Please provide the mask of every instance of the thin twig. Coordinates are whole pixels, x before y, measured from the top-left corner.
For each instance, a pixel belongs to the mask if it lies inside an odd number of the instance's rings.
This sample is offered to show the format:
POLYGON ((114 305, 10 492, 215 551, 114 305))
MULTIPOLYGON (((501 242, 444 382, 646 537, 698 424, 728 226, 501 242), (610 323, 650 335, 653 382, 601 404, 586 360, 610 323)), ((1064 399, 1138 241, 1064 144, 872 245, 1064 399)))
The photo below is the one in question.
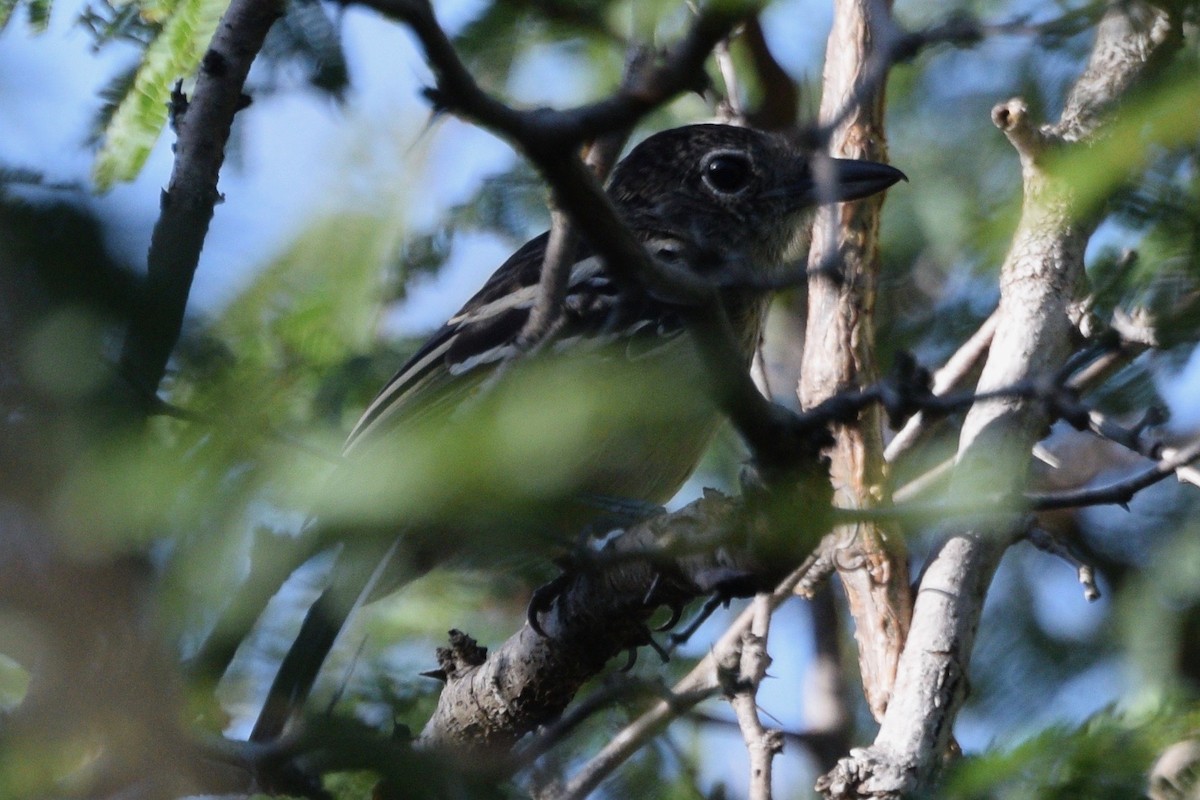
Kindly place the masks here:
POLYGON ((718 115, 721 121, 733 124, 744 124, 745 117, 737 74, 730 49, 730 38, 726 38, 718 42, 714 49, 714 56, 720 72, 725 89, 723 98, 718 105, 718 115))
MULTIPOLYGON (((994 311, 966 342, 958 349, 933 376, 932 394, 942 395, 961 386, 987 353, 997 324, 998 314, 994 311)), ((910 449, 929 428, 929 421, 923 412, 917 412, 885 447, 884 457, 887 462, 894 462, 910 449)))
POLYGON ((743 632, 739 645, 733 652, 737 659, 731 661, 732 672, 736 679, 734 685, 727 688, 726 694, 734 710, 750 759, 750 773, 748 797, 752 800, 770 800, 771 796, 773 758, 783 749, 783 738, 780 731, 766 728, 759 717, 757 702, 757 691, 772 661, 766 648, 772 610, 768 593, 755 596, 751 606, 753 616, 749 629, 743 632))
POLYGON ((648 696, 659 696, 665 699, 669 694, 661 684, 651 685, 624 676, 620 681, 612 681, 577 702, 553 724, 522 742, 513 752, 512 761, 515 765, 526 766, 558 744, 591 717, 618 702, 648 696))
MULTIPOLYGON (((1079 368, 1065 384, 1065 388, 1076 393, 1085 393, 1092 390, 1151 346, 1154 338, 1145 326, 1126 321, 1113 326, 1120 338, 1120 343, 1107 349, 1088 364, 1079 368)), ((960 383, 975 366, 975 360, 985 355, 995 329, 997 315, 994 311, 989 318, 934 376, 932 393, 941 396, 960 383)), ((954 459, 950 457, 893 491, 893 500, 908 501, 925 492, 949 475, 954 465, 954 459)), ((921 434, 928 429, 931 421, 927 412, 921 411, 911 418, 884 451, 889 462, 899 458, 915 444, 921 434)), ((1130 438, 1124 429, 1116 428, 1098 412, 1078 406, 1089 418, 1089 428, 1098 435, 1128 447, 1137 437, 1130 438)), ((1157 458, 1159 454, 1139 446, 1130 448, 1148 458, 1157 458)))
POLYGON ((549 338, 561 319, 561 310, 569 288, 569 281, 578 239, 574 226, 569 215, 561 209, 558 203, 552 200, 550 205, 551 225, 540 276, 537 298, 519 335, 518 342, 522 350, 535 350, 549 338))
POLYGON ((1153 466, 1130 477, 1100 487, 1089 487, 1066 492, 1030 493, 1025 496, 1031 509, 1040 511, 1096 505, 1115 504, 1126 506, 1138 492, 1171 476, 1200 458, 1200 438, 1184 447, 1173 451, 1159 459, 1153 466))
POLYGON ((1059 558, 1075 569, 1079 583, 1083 586, 1085 599, 1091 603, 1101 598, 1101 594, 1095 580, 1094 567, 1078 558, 1068 545, 1052 532, 1035 526, 1027 532, 1026 537, 1035 547, 1059 558))
MULTIPOLYGON (((580 800, 588 795, 609 775, 675 719, 717 691, 715 668, 717 653, 726 652, 740 641, 744 631, 749 629, 757 612, 754 605, 744 610, 714 644, 710 651, 672 690, 671 700, 661 701, 619 733, 570 779, 560 792, 554 796, 554 800, 580 800)), ((796 570, 777 586, 765 602, 771 611, 793 596, 793 592, 818 560, 813 554, 796 570)))
MULTIPOLYGON (((534 350, 543 345, 558 325, 561 318, 563 303, 568 293, 570 276, 578 239, 578 233, 570 215, 564 211, 552 194, 550 206, 551 225, 540 277, 538 295, 517 340, 523 350, 534 350)), ((609 132, 593 141, 588 148, 585 163, 599 182, 604 182, 615 165, 618 156, 631 132, 631 127, 609 132)), ((649 50, 633 46, 628 53, 622 87, 627 88, 639 83, 642 73, 650 68, 649 50)))

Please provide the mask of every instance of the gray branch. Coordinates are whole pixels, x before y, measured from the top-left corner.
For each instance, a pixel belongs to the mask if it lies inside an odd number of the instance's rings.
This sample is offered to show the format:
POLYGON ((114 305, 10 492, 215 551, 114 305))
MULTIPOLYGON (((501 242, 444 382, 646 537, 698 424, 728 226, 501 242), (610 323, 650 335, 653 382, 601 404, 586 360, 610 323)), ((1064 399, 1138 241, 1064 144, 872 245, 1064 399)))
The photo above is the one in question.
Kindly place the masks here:
MULTIPOLYGON (((1004 132, 1021 157, 1024 191, 1023 214, 1001 273, 1001 297, 995 337, 978 387, 981 392, 1051 377, 1060 369, 1071 351, 1074 330, 1070 314, 1084 280, 1083 253, 1095 222, 1080 218, 1070 183, 1047 170, 1043 156, 1049 147, 1062 148, 1096 139, 1128 89, 1144 77, 1154 63, 1170 55, 1179 21, 1163 10, 1142 1, 1112 6, 1099 26, 1089 64, 1070 95, 1059 124, 1036 128, 1023 101, 1013 99, 993 109, 993 122, 1004 132)), ((951 745, 953 722, 969 692, 968 666, 987 588, 1006 547, 1028 527, 1025 513, 1000 510, 948 528, 921 581, 892 699, 873 746, 854 751, 819 782, 819 789, 832 798, 903 798, 929 792, 951 745)), ((954 492, 976 492, 981 484, 1015 494, 1026 485, 1030 450, 1049 423, 1044 404, 1011 395, 978 402, 969 413, 961 433, 954 492)))
POLYGON ((558 717, 583 683, 598 674, 608 660, 628 649, 647 644, 650 633, 645 623, 654 610, 664 605, 679 606, 714 589, 725 576, 753 573, 755 559, 719 544, 749 540, 741 529, 748 519, 741 503, 713 491, 676 513, 655 517, 625 532, 595 557, 596 564, 582 564, 558 593, 551 608, 539 618, 543 634, 526 625, 490 654, 468 646, 461 636, 439 654, 446 683, 434 714, 420 736, 421 747, 501 755, 524 735, 558 717))

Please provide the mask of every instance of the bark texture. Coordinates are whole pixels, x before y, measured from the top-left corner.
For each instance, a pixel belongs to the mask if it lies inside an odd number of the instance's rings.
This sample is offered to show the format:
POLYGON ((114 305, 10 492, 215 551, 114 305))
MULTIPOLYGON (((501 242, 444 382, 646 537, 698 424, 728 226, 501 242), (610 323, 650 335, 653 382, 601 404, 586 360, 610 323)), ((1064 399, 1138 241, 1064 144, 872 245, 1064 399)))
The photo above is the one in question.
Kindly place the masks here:
POLYGON ((243 94, 244 82, 269 30, 282 11, 280 0, 234 0, 224 15, 201 64, 191 102, 178 112, 174 124, 178 131, 175 162, 167 189, 161 195, 161 212, 154 228, 149 252, 144 308, 132 321, 121 354, 121 371, 142 398, 154 396, 181 331, 190 289, 219 194, 217 184, 235 113, 249 101, 243 94))
MULTIPOLYGON (((810 254, 809 306, 802 376, 798 392, 803 405, 810 408, 848 387, 870 384, 877 376, 872 318, 879 273, 878 227, 882 199, 878 197, 839 205, 816 220, 810 254)), ((863 522, 839 527, 835 565, 854 617, 863 685, 872 713, 880 720, 887 707, 897 664, 908 628, 911 602, 906 556, 895 530, 886 524, 863 522)), ((883 125, 884 91, 873 72, 883 55, 877 52, 874 31, 891 28, 889 3, 838 0, 828 44, 821 109, 822 122, 841 118, 830 139, 830 154, 836 157, 887 161, 883 125)), ((846 508, 868 508, 887 500, 880 411, 874 407, 863 411, 857 424, 836 426, 830 471, 837 505, 846 508)))
MULTIPOLYGON (((991 117, 1020 154, 1024 189, 1023 213, 1000 276, 1001 297, 995 338, 978 387, 983 393, 1021 382, 1053 379, 1071 351, 1074 336, 1073 305, 1084 280, 1083 253, 1095 222, 1081 216, 1070 182, 1049 168, 1051 148, 1060 152, 1074 142, 1088 144, 1103 133, 1103 125, 1124 93, 1177 41, 1178 20, 1151 4, 1137 2, 1112 7, 1101 22, 1088 67, 1077 82, 1057 125, 1036 127, 1019 98, 996 106, 991 117)), ((901 798, 928 794, 950 749, 954 719, 968 693, 967 669, 988 586, 1005 549, 1026 527, 1027 517, 1016 505, 985 517, 954 523, 926 569, 917 595, 911 630, 900 662, 893 697, 873 746, 853 752, 817 784, 828 798, 901 798)), ((951 488, 956 494, 1007 489, 1015 493, 1026 486, 1030 450, 1050 422, 1043 404, 1011 397, 977 403, 968 414, 960 439, 957 473, 951 488)))

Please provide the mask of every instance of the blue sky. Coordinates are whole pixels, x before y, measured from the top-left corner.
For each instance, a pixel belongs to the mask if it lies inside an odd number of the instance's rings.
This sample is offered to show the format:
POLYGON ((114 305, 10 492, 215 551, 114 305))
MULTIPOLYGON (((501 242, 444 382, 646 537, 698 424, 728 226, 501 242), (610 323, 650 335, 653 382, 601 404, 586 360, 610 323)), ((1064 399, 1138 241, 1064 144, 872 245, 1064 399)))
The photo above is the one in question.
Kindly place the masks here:
MULTIPOLYGON (((508 147, 487 134, 453 120, 440 122, 435 135, 421 135, 429 112, 418 94, 429 74, 404 30, 369 13, 351 10, 341 21, 355 87, 343 108, 302 86, 261 98, 238 116, 235 147, 219 181, 226 201, 217 208, 192 291, 192 309, 203 313, 218 309, 315 215, 374 204, 406 182, 420 184, 422 201, 407 208, 408 224, 419 229, 433 224, 449 206, 467 199, 485 175, 507 168, 514 156, 508 147)), ((42 172, 49 180, 89 186, 92 155, 86 143, 98 103, 97 91, 138 56, 132 45, 116 43, 94 52, 89 33, 75 23, 78 5, 57 3, 48 32, 32 37, 19 14, 0 37, 0 164, 42 172)), ((79 196, 102 216, 113 252, 132 266, 142 268, 163 185, 170 176, 172 138, 168 132, 160 140, 136 182, 118 186, 102 198, 79 196)), ((418 291, 421 308, 404 327, 407 333, 437 325, 486 275, 448 272, 454 283, 438 294, 458 295, 458 301, 439 302, 430 292, 418 291)), ((471 3, 455 3, 443 11, 443 18, 462 20, 471 3)))

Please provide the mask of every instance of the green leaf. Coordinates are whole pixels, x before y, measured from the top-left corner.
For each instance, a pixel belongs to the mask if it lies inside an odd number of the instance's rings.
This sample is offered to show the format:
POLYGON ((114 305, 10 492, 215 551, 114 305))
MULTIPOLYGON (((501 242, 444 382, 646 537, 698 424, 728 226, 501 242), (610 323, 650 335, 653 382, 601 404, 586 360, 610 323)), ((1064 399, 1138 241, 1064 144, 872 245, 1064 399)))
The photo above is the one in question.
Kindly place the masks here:
POLYGON ((163 23, 173 15, 181 4, 181 0, 143 0, 139 5, 139 16, 148 22, 163 23))
POLYGON ((133 180, 142 168, 168 119, 168 106, 172 87, 176 80, 189 76, 195 71, 228 4, 228 0, 181 0, 160 33, 148 47, 130 89, 121 101, 104 134, 104 142, 93 167, 93 178, 99 191, 107 191, 115 182, 133 180))
POLYGON ((27 7, 27 12, 30 26, 36 32, 42 32, 48 27, 52 3, 52 0, 30 0, 27 7))
MULTIPOLYGON (((26 12, 29 24, 35 33, 40 33, 46 30, 49 23, 52 0, 29 0, 26 4, 26 12)), ((0 0, 0 33, 4 30, 9 22, 20 0, 0 0)))
POLYGON ((17 0, 0 0, 0 31, 3 31, 10 19, 16 5, 17 0))

